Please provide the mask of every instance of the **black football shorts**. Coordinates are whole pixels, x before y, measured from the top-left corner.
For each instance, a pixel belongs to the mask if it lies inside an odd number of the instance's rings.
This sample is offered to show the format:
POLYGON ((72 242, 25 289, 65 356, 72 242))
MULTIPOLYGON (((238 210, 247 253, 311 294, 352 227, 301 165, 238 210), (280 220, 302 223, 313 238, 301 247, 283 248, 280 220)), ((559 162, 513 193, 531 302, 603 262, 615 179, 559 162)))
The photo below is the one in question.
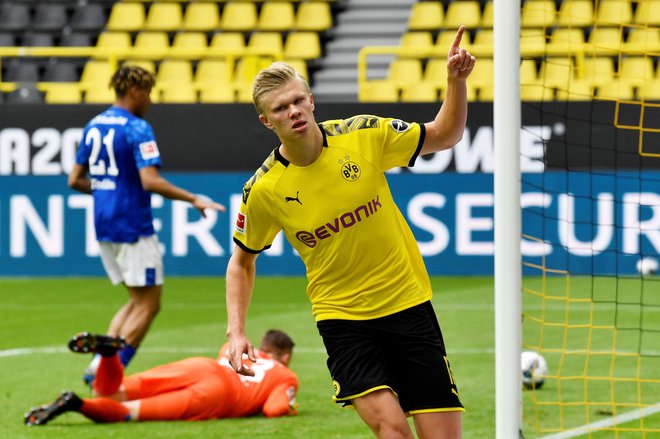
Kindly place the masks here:
POLYGON ((428 412, 463 411, 455 381, 447 358, 442 334, 431 303, 427 302, 391 315, 369 320, 354 320, 332 319, 317 322, 317 327, 325 345, 328 356, 327 364, 332 378, 335 392, 334 401, 347 406, 354 399, 380 389, 390 389, 398 398, 403 411, 409 415, 428 412))

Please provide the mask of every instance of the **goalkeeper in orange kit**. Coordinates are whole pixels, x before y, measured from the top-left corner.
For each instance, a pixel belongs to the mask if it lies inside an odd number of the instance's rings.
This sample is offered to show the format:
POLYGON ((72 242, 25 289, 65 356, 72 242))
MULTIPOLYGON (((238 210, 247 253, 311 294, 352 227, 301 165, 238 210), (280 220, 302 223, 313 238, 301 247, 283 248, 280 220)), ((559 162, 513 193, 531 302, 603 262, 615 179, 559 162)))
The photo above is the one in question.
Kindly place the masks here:
POLYGON ((286 333, 278 330, 269 330, 262 339, 256 362, 248 366, 255 371, 255 376, 248 377, 236 374, 229 363, 226 354, 226 347, 222 348, 217 359, 205 357, 193 357, 159 366, 124 378, 122 365, 117 353, 125 343, 121 337, 80 333, 70 340, 69 347, 73 352, 86 353, 100 353, 101 361, 93 386, 96 398, 82 399, 70 391, 63 392, 53 403, 31 409, 25 416, 26 426, 43 425, 65 412, 75 411, 96 422, 112 422, 162 420, 198 420, 243 417, 262 413, 268 417, 296 414, 295 396, 298 389, 298 377, 288 368, 294 343, 286 333))

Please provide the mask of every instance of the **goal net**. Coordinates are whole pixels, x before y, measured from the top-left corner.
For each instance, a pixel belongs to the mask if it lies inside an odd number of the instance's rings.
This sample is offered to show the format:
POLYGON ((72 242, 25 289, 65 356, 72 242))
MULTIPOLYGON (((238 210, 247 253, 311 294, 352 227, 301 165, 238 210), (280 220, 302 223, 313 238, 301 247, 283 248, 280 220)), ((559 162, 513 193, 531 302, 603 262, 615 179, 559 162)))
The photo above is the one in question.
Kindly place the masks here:
POLYGON ((523 429, 525 437, 558 438, 580 437, 599 438, 660 438, 660 279, 657 263, 660 258, 660 56, 660 0, 525 0, 521 10, 521 88, 523 135, 534 136, 543 154, 521 150, 521 160, 542 160, 543 173, 523 173, 521 179, 523 283, 522 349, 540 353, 549 365, 543 386, 523 392, 523 429))

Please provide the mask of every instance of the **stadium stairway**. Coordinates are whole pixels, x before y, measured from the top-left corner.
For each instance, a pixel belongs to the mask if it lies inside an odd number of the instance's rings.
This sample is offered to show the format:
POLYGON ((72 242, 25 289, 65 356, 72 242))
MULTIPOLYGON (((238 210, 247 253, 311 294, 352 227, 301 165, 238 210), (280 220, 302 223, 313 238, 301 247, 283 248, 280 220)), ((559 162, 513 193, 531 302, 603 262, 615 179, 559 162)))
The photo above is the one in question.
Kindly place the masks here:
MULTIPOLYGON (((406 30, 407 24, 411 9, 416 0, 345 0, 342 11, 338 13, 332 39, 326 46, 326 55, 321 61, 321 68, 315 73, 315 83, 312 90, 316 98, 325 102, 356 102, 358 93, 358 52, 364 46, 398 46, 402 35, 406 30)), ((385 78, 389 64, 393 56, 370 57, 369 62, 368 79, 385 78)))

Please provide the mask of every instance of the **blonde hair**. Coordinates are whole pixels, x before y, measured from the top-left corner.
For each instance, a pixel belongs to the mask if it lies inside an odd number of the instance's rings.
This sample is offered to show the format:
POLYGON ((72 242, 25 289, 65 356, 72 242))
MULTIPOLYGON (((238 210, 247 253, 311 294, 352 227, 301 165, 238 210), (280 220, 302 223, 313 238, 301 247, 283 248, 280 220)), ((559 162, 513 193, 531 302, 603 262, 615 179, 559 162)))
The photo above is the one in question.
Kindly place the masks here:
POLYGON ((133 85, 137 87, 137 88, 147 90, 152 88, 155 83, 155 78, 152 73, 138 66, 123 66, 116 71, 111 78, 108 86, 113 89, 118 97, 123 97, 133 85))
POLYGON ((278 89, 286 84, 293 79, 297 79, 303 83, 308 94, 312 94, 307 80, 288 64, 281 62, 274 62, 267 68, 259 72, 255 78, 253 86, 253 102, 258 113, 263 114, 263 109, 261 105, 261 99, 263 95, 271 91, 278 89))

